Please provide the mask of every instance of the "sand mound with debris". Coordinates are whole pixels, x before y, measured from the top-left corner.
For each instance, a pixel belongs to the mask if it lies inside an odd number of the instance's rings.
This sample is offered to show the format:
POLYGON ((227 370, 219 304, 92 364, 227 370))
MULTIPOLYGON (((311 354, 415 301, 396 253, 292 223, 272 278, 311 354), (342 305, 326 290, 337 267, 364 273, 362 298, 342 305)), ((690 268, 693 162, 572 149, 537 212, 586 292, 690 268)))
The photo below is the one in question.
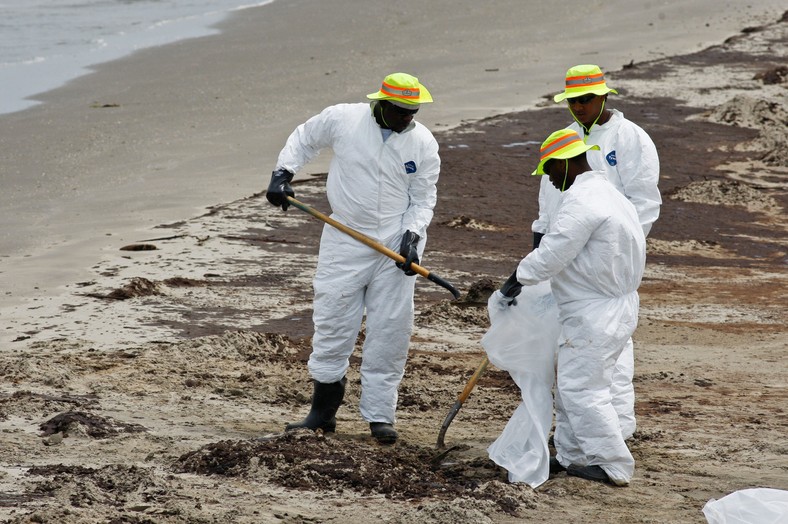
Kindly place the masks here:
POLYGON ((776 200, 759 189, 744 183, 737 181, 711 180, 707 181, 693 182, 665 195, 671 198, 686 202, 719 205, 735 205, 744 206, 753 211, 760 211, 773 212, 781 208, 776 200))
POLYGON ((751 142, 740 146, 745 150, 762 152, 761 160, 770 165, 788 166, 788 110, 785 96, 771 99, 765 99, 742 95, 738 95, 715 109, 710 116, 713 121, 726 124, 751 128, 759 131, 758 137, 751 142))

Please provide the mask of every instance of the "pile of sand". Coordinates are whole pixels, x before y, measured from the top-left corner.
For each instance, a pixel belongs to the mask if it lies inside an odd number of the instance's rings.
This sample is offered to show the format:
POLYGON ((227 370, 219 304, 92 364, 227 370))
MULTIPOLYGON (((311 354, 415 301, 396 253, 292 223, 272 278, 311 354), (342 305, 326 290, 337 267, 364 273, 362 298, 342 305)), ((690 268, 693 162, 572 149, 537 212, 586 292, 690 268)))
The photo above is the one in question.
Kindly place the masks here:
POLYGON ((780 209, 779 204, 773 198, 762 191, 750 185, 738 181, 716 180, 706 180, 692 183, 666 195, 670 198, 686 202, 719 205, 733 205, 744 206, 751 210, 773 212, 780 209))
POLYGON ((740 145, 743 150, 761 153, 760 160, 770 165, 783 166, 788 166, 788 109, 786 105, 786 96, 770 98, 757 98, 745 95, 737 95, 732 99, 719 106, 711 113, 710 118, 716 122, 746 127, 758 130, 757 138, 746 144, 740 145))

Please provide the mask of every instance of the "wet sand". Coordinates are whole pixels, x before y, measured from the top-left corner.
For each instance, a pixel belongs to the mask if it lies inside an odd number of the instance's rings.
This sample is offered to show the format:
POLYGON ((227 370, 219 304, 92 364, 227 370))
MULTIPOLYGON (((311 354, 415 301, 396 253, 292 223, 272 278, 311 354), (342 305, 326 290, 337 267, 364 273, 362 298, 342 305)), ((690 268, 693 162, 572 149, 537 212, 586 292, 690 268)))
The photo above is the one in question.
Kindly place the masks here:
MULTIPOLYGON (((90 278, 90 267, 115 253, 120 246, 151 236, 151 227, 199 216, 209 207, 252 195, 265 187, 279 148, 293 127, 332 102, 363 100, 386 73, 401 69, 418 75, 437 99, 419 118, 435 130, 533 105, 545 94, 557 91, 566 68, 578 62, 593 62, 612 72, 632 63, 700 49, 737 33, 742 27, 776 19, 782 2, 765 0, 754 5, 715 1, 646 3, 637 10, 626 0, 535 5, 514 0, 485 2, 365 2, 363 10, 350 0, 316 3, 290 0, 248 10, 222 24, 224 34, 142 51, 131 57, 96 67, 96 72, 42 96, 44 105, 0 118, 3 190, 0 194, 0 275, 3 281, 0 308, 63 294, 64 286, 90 278), (583 27, 572 27, 573 20, 582 20, 583 27)), ((308 172, 321 172, 326 164, 324 158, 311 165, 308 172)))

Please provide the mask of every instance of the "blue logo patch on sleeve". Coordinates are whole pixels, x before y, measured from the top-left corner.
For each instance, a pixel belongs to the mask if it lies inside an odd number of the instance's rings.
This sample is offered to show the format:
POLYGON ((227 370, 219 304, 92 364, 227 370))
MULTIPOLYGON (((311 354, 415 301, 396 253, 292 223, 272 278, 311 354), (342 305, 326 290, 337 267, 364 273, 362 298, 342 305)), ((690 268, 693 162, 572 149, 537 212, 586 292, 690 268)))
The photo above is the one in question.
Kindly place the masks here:
POLYGON ((404 164, 405 169, 407 174, 415 173, 417 169, 414 161, 409 161, 404 164))
POLYGON ((615 150, 611 152, 606 156, 606 161, 607 161, 609 165, 613 166, 617 165, 616 154, 615 150))

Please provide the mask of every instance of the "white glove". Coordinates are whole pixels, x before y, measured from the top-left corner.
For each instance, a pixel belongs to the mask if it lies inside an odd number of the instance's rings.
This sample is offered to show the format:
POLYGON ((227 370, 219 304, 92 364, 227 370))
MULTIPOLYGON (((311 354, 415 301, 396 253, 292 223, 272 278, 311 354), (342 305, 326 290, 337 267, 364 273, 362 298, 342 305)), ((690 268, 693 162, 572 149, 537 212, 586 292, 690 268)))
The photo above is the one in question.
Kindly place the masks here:
POLYGON ((517 304, 516 297, 508 297, 503 294, 500 290, 496 290, 491 296, 491 299, 489 303, 490 306, 499 310, 505 310, 509 307, 517 304))

